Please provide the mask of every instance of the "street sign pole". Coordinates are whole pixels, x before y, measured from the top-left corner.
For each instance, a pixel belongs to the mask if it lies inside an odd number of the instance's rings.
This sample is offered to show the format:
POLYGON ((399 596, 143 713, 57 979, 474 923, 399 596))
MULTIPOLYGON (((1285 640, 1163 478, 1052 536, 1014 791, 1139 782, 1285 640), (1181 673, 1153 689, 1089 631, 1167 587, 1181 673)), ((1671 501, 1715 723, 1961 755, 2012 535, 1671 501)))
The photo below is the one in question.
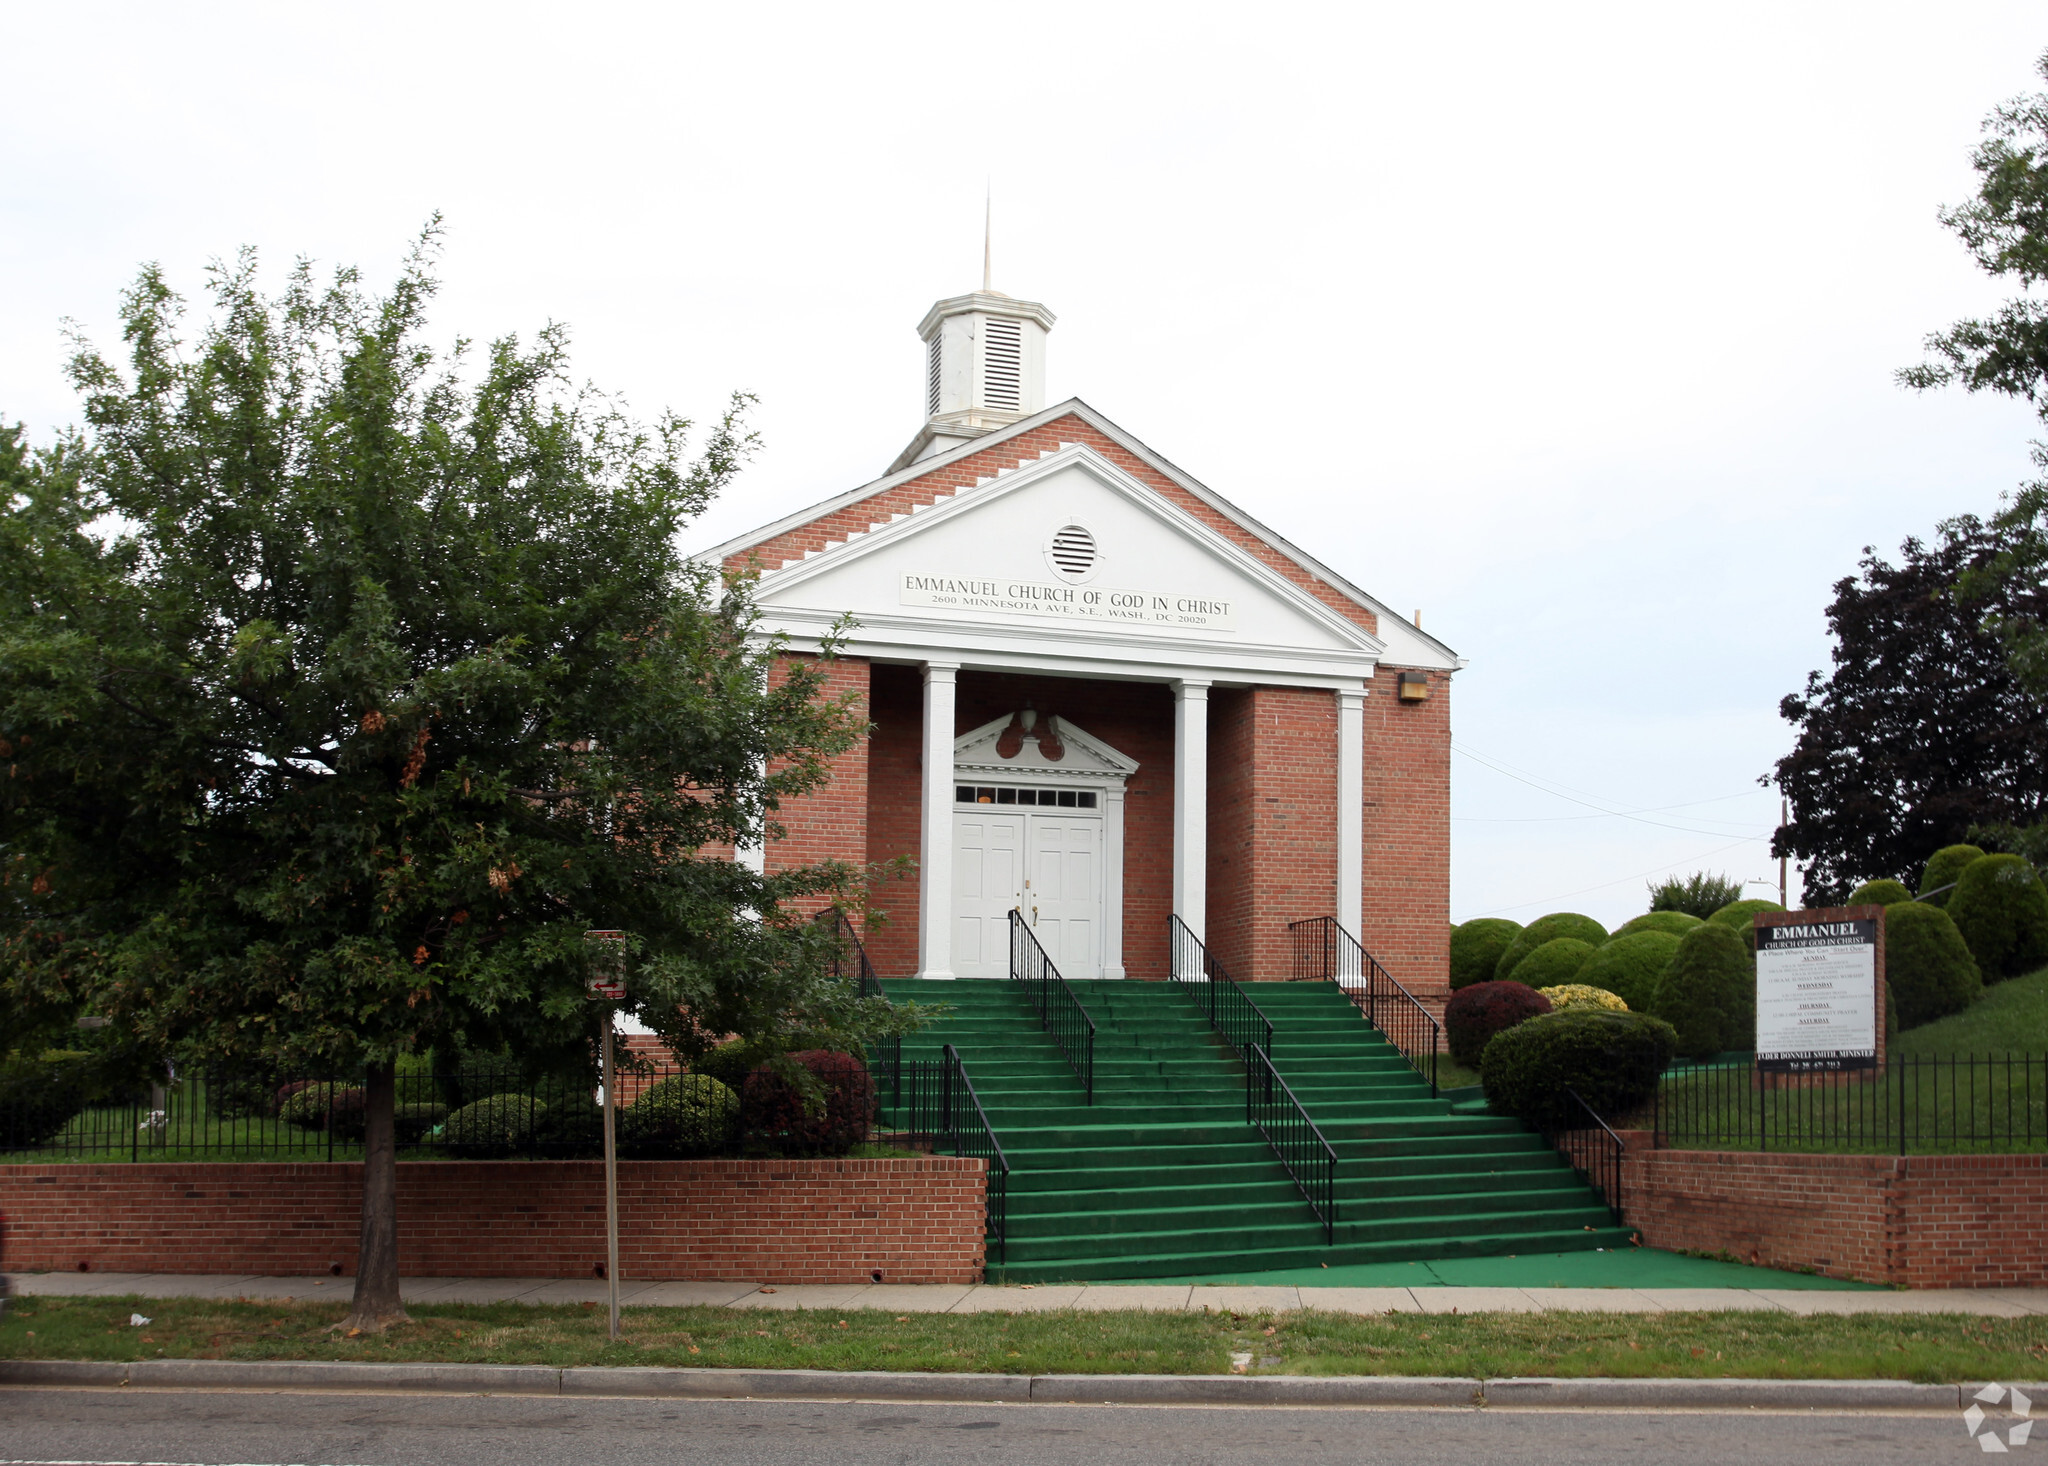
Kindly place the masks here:
POLYGON ((616 1341, 620 1335, 619 1259, 615 1115, 618 1083, 617 1060, 614 1036, 614 1005, 624 999, 625 933, 616 929, 586 930, 584 940, 590 970, 587 989, 589 999, 604 1002, 601 1039, 602 1119, 606 1216, 606 1256, 605 1271, 608 1287, 609 1337, 616 1341))

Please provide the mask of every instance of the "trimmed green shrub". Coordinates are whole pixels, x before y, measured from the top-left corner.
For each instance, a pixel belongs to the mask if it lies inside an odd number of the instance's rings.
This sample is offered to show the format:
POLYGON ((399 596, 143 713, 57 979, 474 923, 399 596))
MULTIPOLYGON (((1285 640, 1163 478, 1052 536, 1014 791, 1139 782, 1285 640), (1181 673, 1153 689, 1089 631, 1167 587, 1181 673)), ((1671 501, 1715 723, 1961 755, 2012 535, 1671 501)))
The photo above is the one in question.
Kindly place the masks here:
POLYGON ((1904 884, 1894 880, 1885 878, 1867 882, 1855 889, 1844 904, 1851 906, 1864 905, 1876 905, 1888 907, 1903 902, 1914 901, 1914 894, 1904 884))
POLYGON ((735 1092, 742 1087, 748 1074, 773 1055, 774 1049, 766 1043, 734 1040, 715 1047, 691 1064, 692 1073, 710 1078, 735 1092))
POLYGON ((1573 937, 1560 937, 1545 943, 1529 954, 1515 967, 1515 975, 1511 980, 1536 989, 1567 984, 1577 981, 1579 972, 1597 949, 1595 945, 1573 937))
POLYGON ((535 1128, 549 1106, 528 1094, 502 1093, 489 1096, 455 1110, 444 1123, 442 1140, 451 1154, 473 1159, 497 1159, 530 1149, 535 1128))
POLYGON ((1974 860, 1963 871, 1945 909, 1966 941, 1985 981, 1993 982, 2034 970, 2048 963, 2048 889, 2030 864, 2021 855, 1997 854, 1974 860))
POLYGON ((1597 947, 1607 939, 1607 930, 1591 918, 1574 913, 1554 913, 1540 918, 1523 929, 1503 954, 1492 976, 1494 980, 1508 980, 1521 961, 1545 943, 1562 938, 1573 938, 1597 947))
POLYGON ((1537 1017, 1501 1033, 1485 1048, 1481 1077, 1490 1105, 1547 1132, 1588 1125, 1565 1091, 1572 1090, 1601 1118, 1619 1117, 1653 1097, 1659 1076, 1676 1052, 1677 1036, 1670 1024, 1646 1014, 1579 1009, 1537 1017))
POLYGON ((1979 970, 1964 939, 1947 912, 1933 904, 1909 902, 1888 905, 1885 915, 1885 974, 1900 1026, 1914 1027, 1963 1010, 1983 991, 1979 970))
POLYGON ((235 1119, 272 1118, 276 1112, 274 1093, 277 1086, 277 1075, 244 1070, 224 1071, 206 1073, 205 1080, 206 1105, 209 1114, 216 1119, 235 1119))
POLYGON ((1670 965, 1661 976, 1650 1010, 1677 1030, 1677 1052, 1689 1058, 1704 1058, 1723 1051, 1753 1048, 1755 1023, 1755 965, 1738 934, 1726 924, 1712 920, 1681 939, 1670 965))
POLYGON ((0 1151, 45 1146, 95 1099, 99 1086, 90 1054, 66 1050, 50 1050, 32 1058, 17 1055, 0 1059, 0 1151))
POLYGON ((325 1131, 331 1120, 334 1136, 345 1141, 360 1142, 365 1134, 365 1092, 360 1088, 344 1086, 330 1081, 316 1081, 299 1085, 280 1108, 278 1118, 289 1124, 308 1131, 325 1131))
POLYGON ((1618 929, 1609 939, 1610 943, 1622 937, 1647 932, 1670 935, 1675 938, 1681 937, 1701 923, 1703 919, 1684 912, 1666 910, 1649 912, 1631 919, 1618 929))
POLYGON ((1512 981, 1496 981, 1470 985, 1450 995, 1443 1013, 1447 1046, 1453 1061, 1466 1068, 1477 1068, 1486 1045, 1497 1033, 1552 1010, 1549 1001, 1527 985, 1512 981))
MULTIPOLYGON (((1615 993, 1634 1011, 1653 1011, 1658 981, 1671 962, 1681 942, 1681 935, 1651 928, 1617 936, 1597 949, 1578 973, 1577 981, 1615 993)), ((1697 919, 1685 918, 1691 930, 1702 925, 1697 919)))
POLYGON ((766 1066, 748 1075, 742 1092, 749 1144, 760 1143, 784 1155, 840 1155, 867 1138, 874 1111, 874 1085, 865 1063, 856 1056, 832 1050, 812 1049, 790 1053, 789 1059, 807 1069, 824 1088, 824 1105, 814 1110, 795 1085, 766 1066))
POLYGON ((1954 894, 1952 890, 1929 894, 1956 883, 1969 864, 1984 857, 1987 852, 1971 844, 1959 844, 1939 849, 1926 863, 1919 888, 1927 903, 1945 908, 1954 894))
POLYGON ((435 1101, 398 1102, 394 1108, 394 1127, 396 1143, 400 1146, 417 1146, 436 1126, 444 1124, 451 1112, 446 1105, 435 1101))
POLYGON ((1742 884, 1725 876, 1699 871, 1686 878, 1668 877, 1663 882, 1649 884, 1651 912, 1676 911, 1703 919, 1719 908, 1741 898, 1742 884))
POLYGON ((620 1153, 639 1158, 682 1158, 721 1153, 729 1149, 740 1122, 740 1099, 731 1087, 707 1075, 695 1072, 662 1080, 643 1092, 618 1115, 620 1153))
POLYGON ((1739 935, 1753 960, 1756 948, 1756 939, 1753 918, 1756 913, 1784 911, 1784 907, 1777 902, 1759 899, 1735 902, 1717 911, 1709 918, 1710 922, 1722 924, 1739 935))
POLYGON ((1452 928, 1449 953, 1449 986, 1454 991, 1475 983, 1491 980, 1502 956, 1523 929, 1519 923, 1504 918, 1475 918, 1452 928))
MULTIPOLYGON (((603 1110, 593 1094, 579 1093, 552 1102, 535 1122, 531 1133, 530 1148, 534 1156, 551 1159, 600 1158, 603 1150, 603 1110)), ((648 1158, 628 1148, 629 1108, 620 1109, 615 1118, 619 1155, 631 1158, 648 1158)))

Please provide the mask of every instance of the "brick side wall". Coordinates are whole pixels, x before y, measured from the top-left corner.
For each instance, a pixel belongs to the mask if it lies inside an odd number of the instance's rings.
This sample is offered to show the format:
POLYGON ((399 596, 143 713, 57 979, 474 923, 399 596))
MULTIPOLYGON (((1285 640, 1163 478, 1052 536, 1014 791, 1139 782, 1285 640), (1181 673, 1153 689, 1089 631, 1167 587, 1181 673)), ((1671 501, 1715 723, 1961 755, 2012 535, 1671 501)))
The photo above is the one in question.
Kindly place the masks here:
POLYGON ((1441 996, 1448 992, 1449 888, 1450 674, 1429 672, 1431 697, 1424 703, 1403 705, 1398 700, 1398 668, 1380 668, 1365 700, 1363 911, 1359 940, 1390 974, 1419 995, 1441 996))
POLYGON ((1209 743, 1205 940, 1211 954, 1241 981, 1252 979, 1252 953, 1259 920, 1255 886, 1260 854, 1256 736, 1256 695, 1253 689, 1214 689, 1209 694, 1209 743))
MULTIPOLYGON (((620 1162, 621 1276, 637 1279, 727 1279, 796 1283, 865 1282, 971 1282, 982 1276, 984 1166, 980 1160, 938 1156, 914 1159, 620 1162)), ((0 1166, 0 1214, 6 1217, 9 1270, 77 1270, 276 1275, 354 1273, 360 1208, 360 1167, 352 1164, 179 1164, 0 1166)), ((556 1162, 408 1162, 398 1166, 400 1266, 406 1276, 591 1277, 605 1256, 602 1163, 556 1162)))
MULTIPOLYGON (((834 860, 860 865, 867 857, 868 752, 864 742, 829 760, 830 781, 811 793, 786 802, 773 816, 785 829, 783 838, 768 843, 767 866, 770 871, 834 860)), ((839 658, 824 664, 826 684, 821 697, 827 702, 851 695, 854 715, 864 721, 871 717, 870 663, 860 658, 839 658)))
POLYGON ((759 543, 726 558, 727 569, 744 570, 752 564, 765 571, 868 530, 918 506, 935 502, 998 472, 1038 458, 1041 451, 1056 451, 1064 442, 1084 443, 1217 533, 1236 544, 1352 622, 1376 633, 1378 618, 1362 606, 1262 540, 1213 509, 1078 417, 1066 416, 998 444, 759 543))
POLYGON ((1828 1276, 1925 1288, 2048 1285, 2048 1155, 1917 1156, 1784 1155, 1651 1149, 1641 1132, 1629 1133, 1623 1180, 1626 1217, 1648 1246, 1730 1253, 1765 1266, 1815 1270, 1828 1276))

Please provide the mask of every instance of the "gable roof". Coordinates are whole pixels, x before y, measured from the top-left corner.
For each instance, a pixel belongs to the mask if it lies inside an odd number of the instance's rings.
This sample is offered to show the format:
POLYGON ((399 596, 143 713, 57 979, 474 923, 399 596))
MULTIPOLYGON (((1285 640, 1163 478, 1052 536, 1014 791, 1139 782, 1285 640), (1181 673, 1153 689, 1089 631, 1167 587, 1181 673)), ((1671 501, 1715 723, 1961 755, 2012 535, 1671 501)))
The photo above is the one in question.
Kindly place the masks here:
POLYGON ((1047 428, 1077 429, 1081 440, 1099 436, 1102 446, 1133 460, 1124 466, 1191 501, 1183 505, 1330 607, 1383 640, 1407 643, 1419 657, 1390 645, 1384 660, 1393 665, 1432 664, 1454 669, 1464 664, 1456 653, 1166 459, 1081 400, 1072 399, 784 517, 706 551, 698 558, 738 570, 752 566, 769 573, 888 522, 895 516, 969 488, 1018 464, 1019 447, 1046 452, 1047 428))

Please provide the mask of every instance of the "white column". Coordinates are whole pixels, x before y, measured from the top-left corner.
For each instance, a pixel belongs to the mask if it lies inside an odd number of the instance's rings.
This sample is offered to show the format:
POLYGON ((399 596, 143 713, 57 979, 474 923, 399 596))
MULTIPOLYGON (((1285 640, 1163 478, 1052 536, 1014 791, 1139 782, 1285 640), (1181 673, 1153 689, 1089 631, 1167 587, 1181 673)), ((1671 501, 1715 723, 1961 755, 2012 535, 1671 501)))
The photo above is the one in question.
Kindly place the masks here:
POLYGON ((1123 959, 1123 900, 1125 825, 1125 787, 1120 783, 1103 791, 1105 834, 1103 863, 1104 901, 1102 956, 1104 979, 1123 979, 1126 975, 1123 959))
POLYGON ((1363 858, 1363 775, 1364 689, 1341 689, 1337 691, 1336 824, 1337 853, 1334 916, 1343 928, 1361 941, 1363 858))
POLYGON ((951 943, 953 912, 953 754, 955 738, 957 664, 929 662, 924 665, 925 692, 922 749, 919 940, 919 976, 929 979, 952 980, 951 943))
POLYGON ((1208 738, 1208 682, 1183 680, 1175 683, 1175 734, 1172 910, 1198 939, 1205 937, 1208 738))

